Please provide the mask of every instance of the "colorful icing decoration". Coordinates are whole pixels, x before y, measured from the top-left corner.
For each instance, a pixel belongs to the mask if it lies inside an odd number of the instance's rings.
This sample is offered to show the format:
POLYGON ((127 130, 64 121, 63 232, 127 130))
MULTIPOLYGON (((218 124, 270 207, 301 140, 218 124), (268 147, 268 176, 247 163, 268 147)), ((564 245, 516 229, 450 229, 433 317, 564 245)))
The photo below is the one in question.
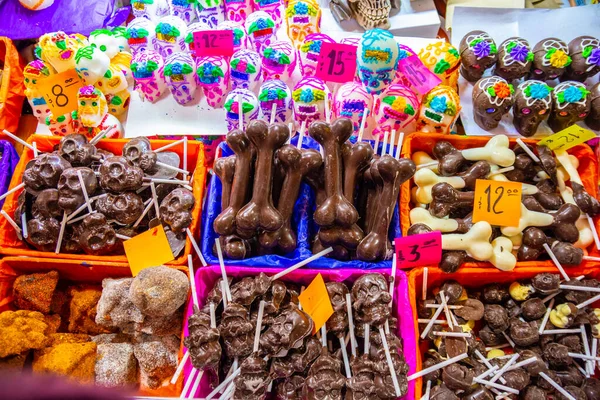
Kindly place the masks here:
POLYGON ((282 24, 282 14, 283 4, 282 0, 254 0, 254 10, 259 11, 263 11, 270 15, 274 21, 277 30, 282 24))
POLYGON ((457 49, 450 44, 444 41, 441 41, 429 44, 419 52, 418 56, 425 66, 438 76, 442 80, 442 84, 449 86, 456 90, 458 81, 460 61, 460 55, 457 49))
POLYGON ((325 106, 325 96, 328 96, 328 104, 332 104, 332 95, 324 81, 318 78, 312 77, 305 77, 296 84, 292 93, 292 97, 294 101, 294 117, 298 126, 305 120, 307 127, 314 121, 326 119, 325 106))
POLYGON ((513 115, 513 123, 518 132, 522 135, 528 137, 535 134, 540 123, 549 116, 552 105, 551 89, 545 82, 534 80, 529 80, 519 84, 514 94, 513 115))
POLYGON ((410 82, 404 75, 401 71, 399 67, 401 60, 417 54, 412 49, 407 46, 398 43, 399 51, 398 64, 395 78, 392 83, 395 84, 401 84, 405 86, 410 87, 411 86, 410 82))
POLYGON ((558 78, 563 75, 567 67, 571 64, 572 60, 568 53, 568 47, 562 40, 555 38, 548 38, 542 40, 535 45, 533 49, 534 57, 531 72, 532 79, 535 79, 544 81, 558 78))
POLYGON ((268 46, 276 37, 276 32, 275 23, 272 17, 264 11, 255 11, 248 16, 244 24, 247 33, 251 43, 257 52, 262 53, 262 50, 268 46))
POLYGON ((583 83, 572 81, 569 81, 558 84, 554 89, 552 93, 552 110, 547 123, 554 132, 558 132, 586 118, 590 111, 590 92, 583 83))
POLYGON ((368 92, 372 94, 380 94, 385 88, 391 84, 396 75, 396 71, 399 54, 399 47, 392 34, 388 31, 380 29, 374 29, 365 32, 362 36, 358 47, 357 54, 358 73, 363 84, 368 92))
POLYGON ((273 104, 276 104, 275 118, 275 122, 287 123, 291 119, 292 111, 292 93, 286 83, 280 80, 274 79, 265 82, 260 86, 258 98, 263 117, 267 120, 270 120, 273 104))
MULTIPOLYGON (((340 40, 341 45, 342 44, 346 44, 358 47, 358 46, 360 42, 360 38, 352 37, 350 38, 344 38, 340 40)), ((357 70, 354 80, 356 82, 361 82, 359 75, 357 70)), ((398 73, 397 72, 396 76, 397 80, 400 74, 398 73)))
POLYGON ((262 70, 264 80, 274 79, 289 80, 296 67, 296 51, 289 42, 281 41, 275 41, 263 49, 262 54, 262 70))
POLYGON ((197 0, 168 0, 171 12, 171 15, 181 18, 187 25, 189 25, 197 20, 197 0))
MULTIPOLYGON (((355 133, 359 130, 362 119, 365 112, 369 113, 373 106, 373 96, 369 94, 361 83, 357 82, 348 82, 339 88, 334 97, 332 110, 333 114, 332 120, 343 117, 352 119, 355 133)), ((369 127, 368 123, 369 119, 367 115, 365 126, 365 129, 369 127)))
POLYGON ((102 51, 111 59, 121 51, 118 41, 110 30, 106 29, 98 29, 91 32, 88 39, 90 45, 99 49, 102 51))
POLYGON ((211 30, 212 28, 206 24, 201 22, 194 22, 188 26, 186 32, 185 36, 184 41, 186 45, 186 50, 194 56, 195 55, 194 42, 194 32, 211 30))
POLYGON ((197 87, 196 77, 194 77, 195 69, 195 62, 191 55, 186 53, 172 53, 165 61, 164 72, 165 80, 173 96, 178 103, 182 105, 186 104, 193 100, 197 87))
POLYGON ((42 60, 35 60, 26 65, 23 71, 25 89, 24 93, 33 111, 33 115, 38 119, 40 123, 45 123, 45 119, 50 112, 49 108, 44 98, 38 89, 38 85, 46 78, 55 73, 54 69, 45 64, 42 60))
POLYGON ((288 3, 285 13, 286 15, 288 37, 290 38, 294 47, 299 48, 303 43, 307 35, 320 32, 321 11, 318 3, 314 0, 293 0, 288 3))
POLYGON ((384 133, 389 133, 393 130, 399 132, 406 127, 417 118, 417 114, 420 108, 420 102, 419 98, 409 87, 398 84, 390 85, 376 100, 374 109, 375 119, 375 127, 373 131, 373 136, 382 138, 384 133))
POLYGON ((129 49, 127 34, 127 29, 122 26, 118 26, 114 28, 111 30, 114 41, 115 40, 120 51, 130 52, 130 47, 129 49))
POLYGON ((173 16, 167 16, 160 19, 157 24, 155 29, 156 41, 155 47, 161 56, 166 59, 170 54, 177 52, 185 52, 187 48, 185 41, 185 35, 187 31, 187 26, 181 18, 173 16))
POLYGON ((472 94, 472 99, 475 122, 483 129, 487 131, 491 130, 497 127, 502 117, 508 113, 514 102, 514 87, 504 79, 495 75, 491 77, 483 78, 476 82, 472 94))
POLYGON ((221 108, 224 103, 226 94, 229 90, 230 74, 230 68, 228 60, 223 57, 210 56, 208 57, 201 57, 196 59, 196 74, 199 82, 199 86, 203 88, 208 104, 214 108, 221 108))
POLYGON ((68 35, 61 31, 45 34, 39 38, 38 47, 38 54, 43 61, 51 66, 59 73, 75 68, 75 55, 79 49, 88 45, 87 39, 80 35, 68 35))
POLYGON ((130 93, 127 89, 120 92, 113 94, 107 94, 106 96, 108 107, 108 112, 114 116, 118 117, 124 113, 128 108, 130 100, 130 93))
POLYGON ((460 72, 469 82, 474 82, 481 78, 486 70, 495 64, 497 59, 497 48, 495 42, 488 33, 478 30, 467 33, 462 39, 459 46, 461 62, 460 72))
POLYGON ((225 0, 224 4, 226 16, 228 21, 239 23, 243 24, 246 19, 253 11, 252 0, 225 0))
POLYGON ((148 19, 156 23, 161 17, 169 15, 169 5, 167 0, 131 0, 131 6, 132 12, 135 17, 143 17, 148 19))
POLYGON ((139 93, 140 97, 153 103, 157 101, 166 88, 166 84, 164 76, 164 61, 158 52, 151 50, 147 50, 142 52, 138 52, 132 59, 131 68, 135 81, 135 90, 139 93))
POLYGON ((91 85, 87 85, 79 89, 77 97, 78 108, 77 111, 79 120, 82 126, 87 127, 97 127, 108 113, 108 108, 106 98, 100 90, 91 85))
POLYGON ((246 89, 234 89, 227 95, 224 106, 226 113, 226 119, 229 131, 239 128, 239 111, 241 106, 243 117, 243 128, 245 129, 250 121, 258 118, 259 108, 258 100, 254 93, 246 89), (239 100, 241 100, 241 105, 239 101, 239 100))
POLYGON ((244 89, 255 90, 259 85, 262 74, 262 64, 260 55, 256 52, 251 50, 241 50, 233 54, 230 63, 232 89, 244 89))
POLYGON ((301 71, 303 76, 314 76, 316 73, 317 63, 320 55, 322 43, 335 43, 335 41, 328 35, 320 33, 308 34, 300 47, 298 52, 299 54, 301 71))
POLYGON ((498 61, 495 70, 495 74, 500 76, 510 82, 514 80, 522 78, 528 75, 530 71, 534 55, 527 40, 519 37, 510 37, 500 44, 498 56, 498 61))
POLYGON ((140 51, 149 50, 154 50, 156 24, 147 18, 138 17, 132 20, 128 25, 126 29, 126 38, 133 55, 140 51))
POLYGON ((115 62, 111 62, 107 55, 99 49, 91 46, 87 46, 78 50, 75 58, 76 64, 75 69, 82 80, 89 85, 96 85, 104 94, 113 94, 121 91, 127 89, 128 85, 127 77, 130 71, 128 67, 131 59, 131 55, 125 52, 121 52, 114 58, 115 62))
POLYGON ((199 22, 206 24, 211 28, 215 29, 220 23, 225 21, 225 7, 224 3, 220 0, 198 0, 198 16, 199 22))
POLYGON ((219 24, 217 28, 219 30, 233 30, 233 38, 234 52, 243 49, 251 49, 251 44, 242 22, 225 21, 219 24))
POLYGON ((417 121, 417 131, 436 133, 444 133, 449 134, 458 116, 460 109, 460 99, 454 88, 444 85, 438 85, 425 95, 419 114, 417 121))
POLYGON ((59 116, 56 119, 50 111, 45 119, 45 123, 52 135, 59 136, 65 136, 79 131, 79 124, 77 120, 72 117, 77 116, 77 112, 75 110, 74 112, 59 116))
POLYGON ((568 46, 569 55, 571 56, 572 60, 571 64, 567 66, 567 69, 564 76, 565 80, 573 80, 583 82, 587 79, 596 75, 600 70, 600 40, 590 36, 581 36, 572 40, 568 46))

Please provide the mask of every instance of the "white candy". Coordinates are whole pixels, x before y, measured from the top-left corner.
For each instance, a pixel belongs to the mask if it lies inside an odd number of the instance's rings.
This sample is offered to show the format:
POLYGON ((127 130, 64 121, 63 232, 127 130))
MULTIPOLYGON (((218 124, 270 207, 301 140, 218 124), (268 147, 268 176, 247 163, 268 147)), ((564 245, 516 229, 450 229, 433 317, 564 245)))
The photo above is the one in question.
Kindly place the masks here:
POLYGON ((409 213, 411 225, 421 223, 426 225, 433 230, 438 230, 442 232, 455 232, 458 228, 459 224, 456 220, 448 218, 448 219, 437 218, 431 215, 430 212, 423 208, 413 208, 409 213))
POLYGON ((509 141, 507 135, 496 135, 488 141, 488 142, 485 146, 480 148, 466 149, 462 150, 462 155, 466 160, 477 161, 482 160, 497 164, 503 167, 507 167, 513 165, 515 161, 515 155, 513 151, 509 149, 509 141))
MULTIPOLYGON (((413 161, 418 168, 419 165, 428 164, 434 162, 438 162, 437 160, 432 158, 430 155, 423 151, 418 151, 414 153, 413 153, 411 157, 413 161)), ((438 166, 430 168, 431 170, 437 173, 438 171, 438 166)))
POLYGON ((552 224, 554 219, 552 215, 546 213, 533 211, 528 210, 522 203, 521 206, 521 217, 519 221, 519 225, 516 227, 502 227, 501 231, 503 235, 509 237, 517 235, 521 233, 528 227, 541 227, 548 226, 552 224))
POLYGON ((436 184, 442 182, 449 184, 456 189, 460 189, 465 187, 465 181, 460 177, 442 177, 437 175, 431 170, 427 168, 422 168, 424 169, 417 170, 414 176, 414 181, 418 188, 416 192, 416 198, 419 203, 428 204, 432 202, 433 200, 431 193, 432 187, 436 184))
POLYGON ((566 151, 563 150, 559 151, 555 151, 555 155, 557 159, 560 163, 568 175, 570 180, 583 186, 580 176, 577 170, 579 163, 576 157, 569 155, 566 151))
POLYGON ((512 253, 513 243, 510 239, 502 236, 500 236, 492 241, 493 252, 492 256, 489 261, 497 268, 503 271, 510 271, 514 269, 516 265, 517 260, 514 254, 512 253))
POLYGON ((442 249, 447 250, 463 250, 467 252, 468 256, 480 261, 487 261, 493 256, 493 248, 489 241, 493 232, 490 224, 484 221, 480 221, 473 225, 471 229, 465 234, 450 234, 442 235, 442 249))
MULTIPOLYGON (((535 186, 530 184, 522 183, 522 190, 524 195, 533 195, 539 192, 539 189, 535 186)), ((502 173, 493 175, 488 178, 490 180, 504 182, 509 182, 509 179, 502 173)), ((500 169, 499 165, 495 165, 491 164, 491 173, 493 173, 500 169)))

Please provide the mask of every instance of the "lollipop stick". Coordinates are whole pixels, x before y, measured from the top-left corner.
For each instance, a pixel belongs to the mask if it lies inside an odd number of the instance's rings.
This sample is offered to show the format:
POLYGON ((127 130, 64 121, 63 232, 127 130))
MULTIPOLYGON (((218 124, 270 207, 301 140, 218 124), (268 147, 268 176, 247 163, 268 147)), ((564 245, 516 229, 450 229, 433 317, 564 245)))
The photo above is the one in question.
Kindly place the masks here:
POLYGON ((487 179, 491 178, 490 177, 514 170, 514 166, 509 166, 511 167, 502 168, 495 171, 491 172, 487 175, 487 179))
POLYGON ((391 280, 389 288, 389 292, 391 299, 389 304, 390 308, 392 307, 394 294, 395 282, 396 278, 397 260, 396 253, 394 252, 392 260, 391 277, 390 275, 391 280))
POLYGON ((570 281, 570 277, 567 274, 562 266, 556 257, 547 243, 544 243, 543 246, 546 251, 561 274, 566 281, 570 281))
POLYGON ((553 298, 549 304, 548 308, 547 308, 540 326, 538 333, 541 334, 544 330, 548 321, 550 314, 554 304, 554 300, 553 298))
POLYGON ((381 139, 379 134, 374 135, 376 136, 374 146, 374 153, 377 154, 378 154, 378 149, 380 141, 380 139, 381 139))
POLYGON ((0 196, 0 200, 4 199, 5 198, 9 195, 25 187, 25 185, 24 183, 20 183, 20 184, 11 189, 2 195, 0 196))
POLYGON ((600 250, 600 239, 597 232, 596 227, 592 218, 587 214, 585 214, 589 223, 591 229, 595 244, 597 249, 600 250))
POLYGON ((586 307, 588 305, 600 300, 600 294, 598 295, 593 297, 588 300, 581 303, 576 306, 579 309, 586 307))
POLYGON ((363 111, 363 115, 361 120, 357 142, 362 142, 366 121, 368 114, 369 111, 365 108, 363 111))
POLYGON ((427 291, 428 271, 428 267, 425 267, 423 273, 422 295, 422 300, 425 301, 427 296, 427 291))
POLYGON ((394 154, 394 149, 395 141, 396 131, 394 128, 391 132, 390 139, 390 146, 389 153, 393 158, 394 154))
POLYGON ((256 326, 254 341, 253 352, 258 352, 259 348, 259 343, 261 328, 262 321, 264 312, 265 302, 264 300, 261 300, 259 307, 256 326))
POLYGON ((154 203, 153 199, 149 199, 151 200, 146 206, 139 218, 136 221, 133 226, 134 228, 138 226, 149 211, 152 207, 154 203))
POLYGON ((331 121, 329 99, 329 97, 327 93, 325 93, 324 99, 324 103, 325 111, 324 109, 325 114, 325 118, 327 123, 330 123, 331 121))
POLYGON ((384 137, 382 147, 382 151, 381 155, 383 156, 383 155, 387 154, 387 150, 388 138, 389 135, 387 131, 384 133, 384 137))
POLYGON ((21 215, 21 219, 22 233, 23 238, 28 238, 27 223, 26 217, 26 213, 24 211, 21 215))
POLYGON ((326 324, 323 324, 321 328, 321 337, 322 345, 323 347, 327 347, 327 337, 326 324))
POLYGON ((272 105, 270 117, 270 122, 269 122, 271 125, 274 124, 275 120, 277 104, 274 102, 272 105))
MULTIPOLYGON (((186 140, 187 142, 187 137, 184 137, 184 138, 171 143, 154 150, 155 153, 161 152, 176 146, 185 142, 186 140)), ((185 145, 184 147, 184 155, 185 153, 185 145)))
POLYGON ((543 372, 539 372, 539 376, 540 376, 545 380, 559 392, 569 400, 576 400, 576 398, 574 397, 569 393, 565 390, 558 384, 545 373, 543 372))
POLYGON ((221 280, 220 284, 221 288, 222 297, 223 305, 226 310, 228 303, 226 295, 222 295, 226 292, 225 285, 225 281, 221 280))
POLYGON ((38 154, 38 151, 36 142, 33 142, 32 144, 33 148, 34 158, 37 158, 38 154))
POLYGON ((89 141, 89 144, 95 145, 97 143, 110 131, 113 129, 116 129, 116 125, 112 125, 101 131, 93 138, 89 141))
POLYGON ((242 99, 241 94, 238 94, 237 96, 238 112, 238 121, 239 125, 238 126, 239 130, 243 131, 244 127, 243 122, 243 112, 242 99))
POLYGON ((404 134, 405 136, 404 132, 400 132, 398 139, 398 142, 396 150, 395 158, 398 159, 400 158, 401 151, 403 146, 404 134))
POLYGON ((212 398, 224 388, 238 375, 240 374, 242 368, 238 368, 233 372, 220 384, 208 395, 207 394, 206 400, 210 400, 212 398))
POLYGON ((55 254, 59 254, 61 246, 65 229, 67 220, 67 213, 65 210, 63 213, 63 217, 61 222, 61 226, 55 250, 55 254))
POLYGON ((427 383, 425 395, 423 396, 422 400, 429 400, 430 396, 431 385, 431 381, 429 380, 428 379, 427 383))
POLYGON ((363 353, 365 354, 369 354, 370 344, 370 325, 367 323, 365 323, 364 326, 364 349, 363 353))
POLYGON ((183 171, 184 176, 186 176, 190 173, 187 170, 188 162, 187 158, 188 152, 188 139, 186 135, 183 140, 183 171))
POLYGON ((156 216, 156 218, 160 218, 160 212, 159 208, 158 199, 154 182, 151 182, 150 184, 152 195, 154 205, 156 216))
POLYGON ((5 210, 1 210, 0 212, 11 226, 13 227, 16 232, 19 239, 20 240, 22 240, 22 234, 21 229, 16 223, 8 214, 5 210))
POLYGON ((197 292, 195 279, 195 275, 193 266, 192 255, 190 255, 192 254, 188 255, 188 266, 190 283, 192 299, 193 305, 197 308, 199 308, 197 292))
POLYGON ((199 371, 195 368, 193 368, 191 372, 188 376, 185 384, 181 394, 180 393, 180 398, 187 398, 187 394, 189 390, 193 383, 193 382, 199 371))
POLYGON ((176 371, 172 378, 170 382, 170 384, 175 384, 181 373, 189 357, 189 351, 186 350, 181 360, 180 361, 176 371))
POLYGON ((432 372, 445 367, 452 364, 460 361, 469 356, 467 352, 462 354, 446 360, 440 363, 438 363, 413 374, 408 376, 407 380, 410 381, 418 378, 428 374, 432 372))
POLYGON ((379 332, 385 352, 386 358, 392 379, 396 395, 396 396, 400 397, 401 393, 397 377, 391 356, 391 355, 387 340, 383 327, 379 326, 379 332))
POLYGON ((35 146, 31 145, 17 136, 5 129, 4 128, 3 133, 11 138, 25 147, 26 147, 35 152, 38 151, 33 147, 35 146))
POLYGON ((326 255, 333 251, 332 246, 326 249, 288 268, 282 271, 271 277, 271 281, 277 280, 291 272, 303 266, 308 264, 313 261, 326 255))
POLYGON ((203 266, 204 267, 208 266, 202 254, 196 241, 193 236, 192 231, 188 228, 186 228, 186 232, 188 237, 189 238, 191 243, 203 266))
POLYGON ((346 344, 343 337, 341 336, 337 338, 339 339, 339 341, 345 368, 346 376, 348 379, 352 377, 351 372, 347 351, 346 344))
POLYGON ((346 303, 348 316, 349 328, 350 339, 352 356, 356 356, 357 342, 355 337, 354 326, 353 316, 352 312, 351 297, 350 293, 346 293, 346 303))
POLYGON ((217 238, 215 241, 219 263, 221 271, 224 284, 225 292, 226 297, 228 302, 231 302, 232 300, 229 284, 223 258, 220 242, 221 241, 217 238))
MULTIPOLYGON (((432 327, 434 323, 438 318, 441 313, 444 309, 443 305, 444 305, 445 296, 442 299, 442 307, 439 307, 436 311, 432 317, 430 322, 427 325, 423 331, 421 335, 421 339, 425 339, 429 331, 432 327)), ((440 291, 440 294, 444 292, 440 291)))
POLYGON ((212 301, 209 305, 211 322, 211 328, 216 328, 216 320, 215 309, 215 305, 212 301))
POLYGON ((198 389, 199 385, 204 373, 204 370, 200 371, 199 372, 194 380, 192 388, 187 397, 190 398, 195 398, 195 395, 198 389))
POLYGON ((123 240, 127 240, 131 239, 131 237, 117 233, 114 235, 119 239, 123 240))
POLYGON ((85 201, 89 213, 92 213, 92 209, 89 196, 88 195, 85 183, 82 176, 81 170, 77 170, 77 175, 85 201))
POLYGON ((529 157, 537 163, 541 162, 540 161, 540 160, 522 140, 521 138, 517 138, 516 141, 519 146, 526 152, 529 157))
POLYGON ((300 149, 302 148, 303 141, 305 134, 306 126, 306 122, 305 120, 301 122, 301 125, 298 140, 297 144, 297 148, 300 149))
POLYGON ((185 169, 180 168, 172 166, 168 164, 158 161, 156 161, 156 165, 169 170, 175 171, 184 175, 187 175, 188 173, 189 172, 185 169))

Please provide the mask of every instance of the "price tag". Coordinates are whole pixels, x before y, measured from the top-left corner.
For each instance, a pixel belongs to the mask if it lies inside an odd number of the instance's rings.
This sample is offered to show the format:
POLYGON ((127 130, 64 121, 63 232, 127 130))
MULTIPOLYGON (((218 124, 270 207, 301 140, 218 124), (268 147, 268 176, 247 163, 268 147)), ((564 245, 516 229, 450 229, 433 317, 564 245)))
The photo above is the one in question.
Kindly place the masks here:
POLYGON ((583 128, 577 125, 573 125, 557 133, 547 137, 539 141, 537 145, 545 145, 551 150, 566 150, 597 137, 595 133, 589 130, 583 128))
POLYGON ((421 95, 425 95, 427 93, 433 88, 441 83, 441 79, 427 68, 415 54, 399 61, 398 66, 399 71, 409 80, 411 84, 421 95))
POLYGON ((197 31, 193 32, 194 44, 194 49, 196 57, 211 56, 219 56, 230 57, 234 53, 233 40, 233 30, 204 30, 202 31, 197 31))
POLYGON ((130 239, 123 242, 124 247, 131 271, 134 277, 142 270, 149 267, 159 266, 171 261, 174 259, 172 251, 162 225, 158 225, 130 239))
POLYGON ((522 184, 518 182, 510 182, 486 180, 477 180, 475 188, 474 201, 473 222, 485 221, 496 226, 518 226, 521 215, 522 184))
POLYGON ((69 113, 77 109, 77 96, 79 89, 85 85, 79 77, 74 69, 55 75, 48 79, 44 79, 40 85, 39 89, 47 103, 52 114, 56 117, 69 113))
POLYGON ((345 83, 353 80, 356 73, 357 65, 356 55, 357 53, 357 46, 345 44, 323 42, 317 63, 316 77, 329 82, 345 83))
POLYGON ((320 273, 319 273, 305 290, 298 297, 303 310, 309 315, 314 322, 314 329, 313 333, 316 333, 326 322, 330 318, 334 311, 323 279, 320 273))
POLYGON ((437 264, 441 261, 442 254, 441 231, 435 231, 428 233, 408 236, 395 239, 395 245, 398 267, 401 268, 411 268, 419 266, 423 266, 437 264))

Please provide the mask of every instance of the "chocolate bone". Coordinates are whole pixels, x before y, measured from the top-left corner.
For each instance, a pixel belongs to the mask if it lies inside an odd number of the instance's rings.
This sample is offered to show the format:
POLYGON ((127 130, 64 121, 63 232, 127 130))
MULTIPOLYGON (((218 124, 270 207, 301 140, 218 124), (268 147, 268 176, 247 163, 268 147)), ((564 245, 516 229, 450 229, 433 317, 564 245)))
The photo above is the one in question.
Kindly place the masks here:
POLYGON ((475 184, 477 179, 485 179, 490 172, 491 168, 489 163, 485 161, 478 161, 471 166, 465 171, 457 175, 464 180, 466 189, 475 190, 475 184))
POLYGON ((269 126, 265 121, 255 120, 250 122, 246 131, 249 139, 254 145, 257 150, 257 160, 253 188, 252 199, 237 213, 236 224, 240 229, 250 231, 261 229, 268 231, 274 231, 282 227, 284 220, 280 212, 273 206, 271 188, 272 190, 273 164, 275 151, 285 143, 289 136, 289 130, 287 125, 278 123, 269 126))
POLYGON ((357 142, 350 148, 348 152, 343 154, 344 170, 344 187, 343 191, 345 198, 352 202, 354 199, 354 195, 357 183, 365 170, 369 167, 373 154, 373 149, 369 143, 365 142, 357 142))
POLYGON ((453 211, 465 207, 473 208, 474 198, 474 192, 461 192, 455 189, 450 185, 446 183, 438 183, 432 187, 432 196, 433 200, 429 208, 431 215, 438 218, 443 218, 449 215, 453 211))
POLYGON ((433 148, 433 155, 438 159, 439 163, 438 167, 440 175, 445 176, 455 176, 461 168, 466 163, 466 159, 463 156, 460 150, 458 150, 450 143, 446 141, 440 141, 435 144, 433 148))
POLYGON ((216 160, 214 164, 214 171, 219 178, 221 182, 222 187, 221 202, 221 210, 225 210, 229 205, 233 179, 235 174, 236 156, 230 156, 228 157, 223 157, 216 160))
POLYGON ((596 199, 587 192, 584 187, 576 166, 567 152, 563 150, 555 152, 556 157, 563 167, 569 176, 573 190, 575 203, 578 205, 583 212, 593 217, 594 216, 600 214, 600 205, 597 199, 596 199))

